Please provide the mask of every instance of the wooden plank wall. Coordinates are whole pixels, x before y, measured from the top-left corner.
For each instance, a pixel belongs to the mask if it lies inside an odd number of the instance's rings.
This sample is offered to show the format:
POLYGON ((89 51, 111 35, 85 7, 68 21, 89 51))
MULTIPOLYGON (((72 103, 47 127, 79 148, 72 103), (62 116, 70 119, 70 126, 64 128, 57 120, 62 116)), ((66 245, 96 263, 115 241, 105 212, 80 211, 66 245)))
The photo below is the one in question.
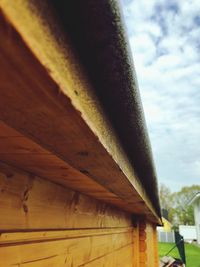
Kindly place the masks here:
POLYGON ((156 228, 154 225, 129 214, 117 208, 49 181, 20 170, 0 162, 0 266, 35 267, 98 266, 104 266, 109 267, 120 266, 127 267, 131 266, 138 267, 158 267, 156 228))
POLYGON ((6 267, 11 266, 29 267, 52 266, 60 267, 65 266, 132 266, 133 252, 133 232, 131 219, 130 215, 104 203, 35 176, 24 172, 2 163, 0 163, 0 227, 1 231, 0 240, 0 266, 6 267))

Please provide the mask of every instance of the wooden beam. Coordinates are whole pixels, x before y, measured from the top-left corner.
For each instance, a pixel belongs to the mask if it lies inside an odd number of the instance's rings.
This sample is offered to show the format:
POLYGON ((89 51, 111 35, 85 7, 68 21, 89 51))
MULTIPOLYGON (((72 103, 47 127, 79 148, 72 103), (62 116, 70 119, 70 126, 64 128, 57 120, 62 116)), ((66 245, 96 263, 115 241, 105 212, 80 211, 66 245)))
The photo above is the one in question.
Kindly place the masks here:
POLYGON ((154 243, 155 241, 153 233, 154 228, 151 224, 147 222, 146 229, 146 236, 147 236, 146 240, 147 252, 146 250, 147 254, 147 267, 153 266, 151 267, 158 267, 156 266, 155 265, 156 260, 158 260, 158 254, 155 254, 155 249, 154 247, 155 243, 154 243))
POLYGON ((102 200, 117 206, 125 210, 130 212, 134 210, 134 213, 143 214, 146 208, 142 202, 138 206, 138 201, 136 198, 134 203, 127 205, 127 202, 123 200, 103 186, 98 183, 89 176, 85 170, 81 170, 79 171, 71 166, 65 161, 46 149, 45 149, 30 139, 24 136, 1 121, 0 122, 0 161, 4 162, 38 176, 52 181, 64 186, 93 197, 99 200, 102 200))
POLYGON ((133 267, 131 260, 132 258, 132 245, 127 245, 129 246, 125 246, 111 253, 99 258, 95 260, 85 264, 84 266, 89 267, 94 267, 98 266, 111 267, 119 266, 128 267, 133 267))
POLYGON ((17 170, 16 168, 0 163, 0 227, 1 231, 21 229, 58 229, 91 228, 106 228, 131 227, 132 223, 131 215, 105 203, 99 201, 93 198, 88 197, 75 191, 65 188, 62 186, 40 178, 32 174, 17 170))
MULTIPOLYGON (((15 266, 28 267, 45 267, 50 266, 54 267, 69 266, 107 266, 111 267, 120 266, 132 267, 132 236, 128 231, 123 233, 116 233, 104 235, 90 236, 71 238, 67 239, 64 235, 63 239, 56 240, 46 240, 40 241, 42 240, 27 243, 5 244, 1 244, 0 251, 0 266, 7 267, 15 266)), ((15 233, 11 233, 10 236, 15 237, 15 233)), ((24 234, 21 232, 21 239, 23 239, 24 234)), ((46 232, 47 236, 48 232, 46 232)))
POLYGON ((132 233, 132 227, 121 227, 117 228, 100 228, 90 229, 84 228, 86 229, 63 230, 43 231, 45 230, 37 231, 15 232, 7 232, 5 231, 1 233, 0 240, 0 247, 5 246, 17 244, 25 244, 39 242, 43 241, 43 242, 59 240, 76 238, 80 238, 96 236, 115 235, 113 234, 118 235, 126 233, 130 234, 131 237, 132 233))
POLYGON ((113 129, 106 118, 104 113, 82 68, 75 58, 67 38, 59 43, 55 33, 59 35, 59 26, 52 15, 48 18, 39 13, 29 1, 23 0, 16 1, 11 5, 9 1, 1 0, 0 3, 2 10, 0 28, 1 41, 0 48, 0 59, 2 71, 0 75, 1 90, 0 105, 0 119, 26 136, 67 163, 74 169, 85 174, 119 199, 134 213, 144 213, 150 221, 159 222, 159 217, 124 152, 113 129), (52 22, 57 30, 51 31, 52 22), (49 24, 48 19, 53 21, 49 24))

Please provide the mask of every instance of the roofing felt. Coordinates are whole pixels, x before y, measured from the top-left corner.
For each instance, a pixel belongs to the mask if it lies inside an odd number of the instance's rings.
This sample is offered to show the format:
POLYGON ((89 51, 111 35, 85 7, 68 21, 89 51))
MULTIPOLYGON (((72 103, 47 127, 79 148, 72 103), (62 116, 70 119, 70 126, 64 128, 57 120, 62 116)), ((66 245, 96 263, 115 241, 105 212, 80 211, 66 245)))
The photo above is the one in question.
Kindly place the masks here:
POLYGON ((154 206, 160 215, 159 200, 156 175, 152 155, 150 144, 145 121, 135 72, 132 57, 127 39, 120 8, 117 1, 106 0, 96 1, 89 0, 87 1, 73 1, 51 0, 55 10, 60 19, 67 34, 70 38, 82 64, 85 66, 87 73, 93 84, 97 95, 104 108, 104 109, 116 132, 126 153, 135 170, 138 177, 145 188, 154 206))

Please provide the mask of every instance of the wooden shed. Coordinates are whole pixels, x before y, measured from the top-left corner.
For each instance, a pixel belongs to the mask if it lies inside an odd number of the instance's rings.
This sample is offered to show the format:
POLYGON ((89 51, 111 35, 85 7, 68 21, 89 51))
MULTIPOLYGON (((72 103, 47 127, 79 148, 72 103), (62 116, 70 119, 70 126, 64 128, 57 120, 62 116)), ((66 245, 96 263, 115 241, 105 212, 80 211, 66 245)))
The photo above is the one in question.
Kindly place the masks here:
POLYGON ((76 267, 80 266, 129 267, 158 267, 156 227, 160 222, 160 212, 156 177, 135 74, 118 3, 112 0, 66 0, 0 0, 0 120, 0 267, 76 267))

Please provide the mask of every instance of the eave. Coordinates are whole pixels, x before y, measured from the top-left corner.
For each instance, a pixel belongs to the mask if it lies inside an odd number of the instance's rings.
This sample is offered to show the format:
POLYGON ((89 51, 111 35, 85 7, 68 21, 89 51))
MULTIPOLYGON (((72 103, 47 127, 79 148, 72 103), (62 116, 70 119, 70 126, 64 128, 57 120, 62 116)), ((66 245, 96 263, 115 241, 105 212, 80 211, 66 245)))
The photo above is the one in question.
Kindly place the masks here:
MULTIPOLYGON (((117 7, 103 2, 95 7, 89 0, 83 10, 81 2, 75 7, 71 7, 71 14, 69 18, 72 24, 69 28, 63 18, 63 11, 68 11, 66 7, 51 5, 47 2, 19 0, 12 3, 5 1, 0 2, 2 10, 0 30, 3 37, 0 45, 1 67, 1 78, 0 116, 2 127, 7 127, 7 131, 17 131, 17 134, 31 144, 27 154, 17 152, 17 146, 23 146, 24 141, 14 140, 15 135, 11 135, 14 149, 7 153, 7 148, 1 151, 0 160, 61 184, 110 203, 130 212, 143 216, 156 223, 160 223, 160 213, 156 177, 144 118, 132 61, 128 49, 117 7), (86 20, 89 11, 95 17, 95 11, 103 15, 98 17, 100 25, 106 19, 102 29, 102 38, 108 38, 109 44, 104 46, 102 52, 96 26, 90 28, 90 20, 86 20), (75 37, 72 32, 74 8, 78 8, 79 28, 75 37), (83 31, 89 30, 90 35, 80 48, 74 38, 81 38, 83 31), (66 175, 52 175, 53 166, 58 169, 63 164, 66 175), (74 184, 73 175, 69 176, 69 169, 76 174, 77 179, 74 184), (107 26, 112 24, 111 32, 106 30, 107 26), (49 154, 53 159, 49 166, 49 154), (42 158, 39 151, 45 150, 42 158), (85 61, 90 52, 92 57, 85 61), (30 148, 37 146, 36 152, 30 148), (83 183, 89 184, 84 189, 83 183), (33 164, 35 156, 37 163, 33 164), (85 25, 81 23, 83 17, 85 25)), ((56 4, 63 4, 59 0, 56 4)))

